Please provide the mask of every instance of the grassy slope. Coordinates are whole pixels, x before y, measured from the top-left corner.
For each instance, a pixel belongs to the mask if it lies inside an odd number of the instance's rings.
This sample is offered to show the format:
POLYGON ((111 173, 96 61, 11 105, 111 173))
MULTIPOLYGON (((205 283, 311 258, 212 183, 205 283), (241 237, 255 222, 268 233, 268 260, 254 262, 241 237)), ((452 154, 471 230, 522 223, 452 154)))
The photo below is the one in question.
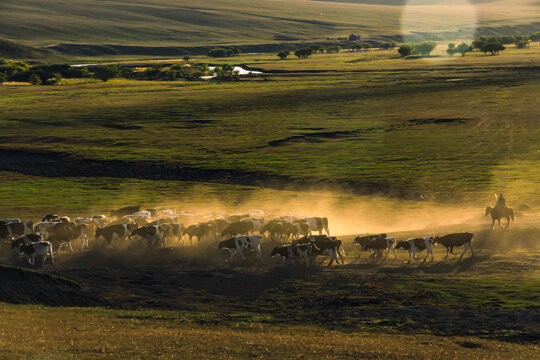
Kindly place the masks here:
MULTIPOLYGON (((301 40, 322 40, 329 36, 344 36, 353 31, 365 36, 396 35, 400 34, 400 24, 401 6, 377 5, 373 1, 343 2, 323 2, 303 0, 282 0, 262 1, 242 0, 238 1, 208 0, 203 3, 195 3, 189 0, 159 0, 151 1, 137 0, 128 2, 77 0, 67 2, 27 0, 4 0, 0 6, 0 37, 41 45, 58 43, 119 44, 163 46, 222 44, 251 44, 281 41, 279 35, 301 40)), ((497 28, 501 26, 528 25, 537 21, 538 9, 537 2, 532 0, 501 0, 488 2, 480 2, 477 9, 481 26, 497 28)), ((448 18, 459 19, 466 9, 452 7, 442 10, 427 6, 424 10, 425 18, 413 30, 436 32, 442 30, 448 18), (445 18, 438 19, 441 13, 445 13, 445 18)))
MULTIPOLYGON (((370 55, 348 54, 317 56, 305 61, 291 60, 284 62, 257 58, 253 63, 268 69, 341 69, 327 74, 274 75, 271 82, 249 81, 235 84, 124 82, 79 86, 29 87, 2 87, 0 102, 5 111, 0 119, 2 147, 67 152, 97 159, 143 160, 161 162, 177 162, 210 169, 238 169, 312 179, 345 180, 361 184, 381 184, 390 188, 423 195, 508 190, 526 202, 538 202, 533 184, 538 183, 537 118, 538 71, 531 67, 539 57, 538 47, 520 51, 511 49, 496 58, 473 55, 443 63, 427 64, 421 60, 383 59, 371 60, 370 55), (134 130, 112 129, 104 126, 109 124, 139 126, 134 130), (270 146, 270 141, 280 141, 277 146, 270 146)), ((239 61, 251 62, 246 56, 239 61)))

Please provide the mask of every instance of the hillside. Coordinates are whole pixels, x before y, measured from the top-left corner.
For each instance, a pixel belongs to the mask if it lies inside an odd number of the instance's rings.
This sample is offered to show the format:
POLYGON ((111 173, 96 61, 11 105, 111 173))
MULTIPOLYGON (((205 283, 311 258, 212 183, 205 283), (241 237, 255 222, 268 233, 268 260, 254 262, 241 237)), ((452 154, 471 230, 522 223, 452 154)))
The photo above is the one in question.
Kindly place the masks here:
MULTIPOLYGON (((22 41, 29 45, 49 46, 62 52, 76 51, 68 47, 54 47, 59 44, 118 45, 161 47, 168 46, 209 46, 227 44, 243 45, 306 41, 320 41, 330 37, 345 36, 352 32, 358 33, 365 38, 399 37, 402 31, 400 24, 404 0, 347 0, 341 1, 275 0, 241 0, 237 1, 211 0, 196 2, 185 0, 136 0, 128 2, 77 0, 68 1, 6 0, 0 4, 0 36, 11 40, 22 41)), ((488 33, 520 31, 526 33, 538 30, 538 2, 533 0, 495 0, 491 1, 477 1, 479 25, 488 33)), ((432 6, 414 6, 424 14, 422 21, 406 31, 425 33, 435 33, 447 30, 445 25, 449 19, 468 18, 462 14, 470 11, 470 7, 452 6, 443 8, 432 6)), ((458 22, 457 27, 468 28, 475 25, 463 19, 463 24, 458 22)))

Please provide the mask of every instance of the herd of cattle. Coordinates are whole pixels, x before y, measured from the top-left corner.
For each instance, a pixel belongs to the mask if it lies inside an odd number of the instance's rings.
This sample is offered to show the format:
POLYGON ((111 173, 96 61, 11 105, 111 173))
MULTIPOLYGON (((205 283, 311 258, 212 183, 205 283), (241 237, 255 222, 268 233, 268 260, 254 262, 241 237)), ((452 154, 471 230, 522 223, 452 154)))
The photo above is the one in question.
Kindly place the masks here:
MULTIPOLYGON (((35 224, 31 221, 22 221, 18 219, 0 219, 0 245, 11 240, 11 248, 17 251, 21 259, 25 259, 35 267, 36 257, 44 265, 47 255, 54 264, 54 252, 59 253, 65 243, 73 251, 72 242, 81 240, 81 250, 89 246, 89 241, 99 241, 103 245, 141 244, 149 248, 167 245, 169 241, 176 241, 176 246, 183 245, 187 239, 192 246, 194 237, 199 243, 214 244, 218 250, 223 249, 229 251, 231 260, 236 253, 245 260, 246 253, 253 250, 258 258, 262 258, 261 245, 263 240, 275 243, 271 256, 280 256, 283 264, 289 260, 293 267, 298 260, 303 260, 306 266, 315 263, 318 255, 329 259, 328 267, 334 262, 344 264, 342 241, 330 235, 327 217, 288 216, 276 216, 269 220, 265 220, 263 210, 252 210, 244 214, 228 215, 213 213, 198 217, 194 211, 178 212, 170 208, 162 208, 141 210, 140 206, 132 206, 110 211, 110 216, 100 215, 70 219, 69 217, 50 214, 43 217, 41 222, 35 224)), ((409 263, 417 252, 427 250, 424 262, 430 254, 433 261, 433 244, 439 244, 447 248, 446 258, 457 247, 465 246, 462 256, 469 250, 473 256, 472 240, 473 233, 455 233, 439 237, 424 237, 399 241, 384 234, 359 236, 354 239, 353 244, 358 245, 361 252, 370 252, 370 259, 381 258, 393 251, 397 259, 397 249, 402 248, 409 252, 409 263)))

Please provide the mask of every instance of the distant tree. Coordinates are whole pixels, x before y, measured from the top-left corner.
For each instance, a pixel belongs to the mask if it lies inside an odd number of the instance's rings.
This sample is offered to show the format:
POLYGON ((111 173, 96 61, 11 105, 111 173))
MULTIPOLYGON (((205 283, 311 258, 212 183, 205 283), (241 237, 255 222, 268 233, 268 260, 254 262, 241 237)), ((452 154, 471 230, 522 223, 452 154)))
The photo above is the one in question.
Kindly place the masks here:
POLYGON ((488 38, 485 36, 480 36, 474 40, 472 44, 474 49, 479 49, 479 51, 482 47, 484 45, 488 43, 488 38))
POLYGON ((449 43, 448 45, 448 49, 446 51, 449 56, 453 56, 457 51, 456 47, 454 43, 449 43))
POLYGON ((227 55, 227 51, 226 49, 218 48, 213 48, 215 49, 211 49, 207 54, 208 57, 218 58, 221 57, 226 57, 227 55))
POLYGON ((296 55, 299 59, 303 59, 307 58, 313 54, 313 49, 309 48, 305 48, 295 51, 295 57, 296 55))
POLYGON ((133 78, 135 74, 135 72, 133 68, 125 66, 122 66, 120 70, 120 74, 122 78, 129 79, 133 78))
POLYGON ((424 43, 415 44, 413 51, 414 52, 422 56, 429 56, 432 51, 434 50, 437 45, 435 42, 422 42, 424 43))
POLYGON ((330 46, 326 48, 327 53, 338 53, 343 49, 339 46, 330 46))
POLYGON ((220 81, 238 81, 239 79, 239 72, 236 70, 234 70, 234 67, 228 64, 224 64, 220 66, 216 66, 214 70, 212 72, 213 75, 215 75, 215 80, 220 81))
POLYGON ((462 43, 455 48, 455 52, 459 53, 463 56, 462 57, 468 52, 470 52, 474 49, 473 48, 472 46, 465 43, 462 43))
POLYGON ((372 47, 370 43, 364 42, 361 44, 363 49, 367 51, 368 50, 372 48, 370 47, 372 47))
POLYGON ((240 55, 240 50, 238 48, 234 47, 233 49, 232 47, 233 56, 237 56, 240 55))
POLYGON ((402 57, 404 57, 408 56, 412 54, 412 47, 408 44, 404 44, 399 47, 398 52, 402 57))
POLYGON ((290 53, 288 50, 284 50, 280 51, 277 55, 281 60, 286 60, 286 59, 290 53))
POLYGON ((362 45, 360 44, 352 44, 354 45, 350 46, 350 48, 354 53, 354 51, 358 51, 362 49, 362 45))
POLYGON ((28 81, 33 85, 41 85, 43 81, 42 80, 38 74, 34 73, 32 73, 29 78, 28 81))
POLYGON ((505 46, 501 44, 497 43, 487 43, 483 45, 482 46, 480 50, 485 54, 490 53, 492 54, 490 55, 496 55, 501 51, 505 50, 505 46))
POLYGON ((324 53, 324 52, 326 49, 323 45, 318 44, 314 44, 309 46, 314 52, 315 53, 317 52, 324 53))
POLYGON ((7 77, 4 73, 0 73, 0 85, 1 85, 5 82, 7 81, 7 77))
POLYGON ((536 42, 540 41, 540 32, 536 32, 536 33, 531 34, 529 38, 531 41, 536 42))
POLYGON ((120 75, 120 71, 117 66, 113 65, 108 65, 110 66, 100 66, 95 69, 94 74, 95 77, 105 82, 120 75))
POLYGON ((193 58, 189 55, 185 55, 183 58, 183 59, 186 63, 190 63, 188 62, 193 58))
POLYGON ((380 48, 383 49, 387 50, 390 49, 394 49, 396 46, 397 45, 393 42, 387 42, 379 45, 380 48))
POLYGON ((529 46, 529 40, 520 40, 515 43, 516 47, 520 49, 525 48, 529 46))

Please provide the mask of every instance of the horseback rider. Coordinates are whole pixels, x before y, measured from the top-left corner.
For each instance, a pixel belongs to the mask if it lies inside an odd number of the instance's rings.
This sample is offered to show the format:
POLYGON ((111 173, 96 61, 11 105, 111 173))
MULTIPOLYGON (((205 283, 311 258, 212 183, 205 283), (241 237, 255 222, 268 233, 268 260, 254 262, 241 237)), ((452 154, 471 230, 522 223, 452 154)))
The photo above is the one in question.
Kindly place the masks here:
POLYGON ((506 199, 504 198, 502 192, 498 197, 496 196, 497 201, 495 207, 496 210, 501 211, 505 209, 506 207, 506 199))

